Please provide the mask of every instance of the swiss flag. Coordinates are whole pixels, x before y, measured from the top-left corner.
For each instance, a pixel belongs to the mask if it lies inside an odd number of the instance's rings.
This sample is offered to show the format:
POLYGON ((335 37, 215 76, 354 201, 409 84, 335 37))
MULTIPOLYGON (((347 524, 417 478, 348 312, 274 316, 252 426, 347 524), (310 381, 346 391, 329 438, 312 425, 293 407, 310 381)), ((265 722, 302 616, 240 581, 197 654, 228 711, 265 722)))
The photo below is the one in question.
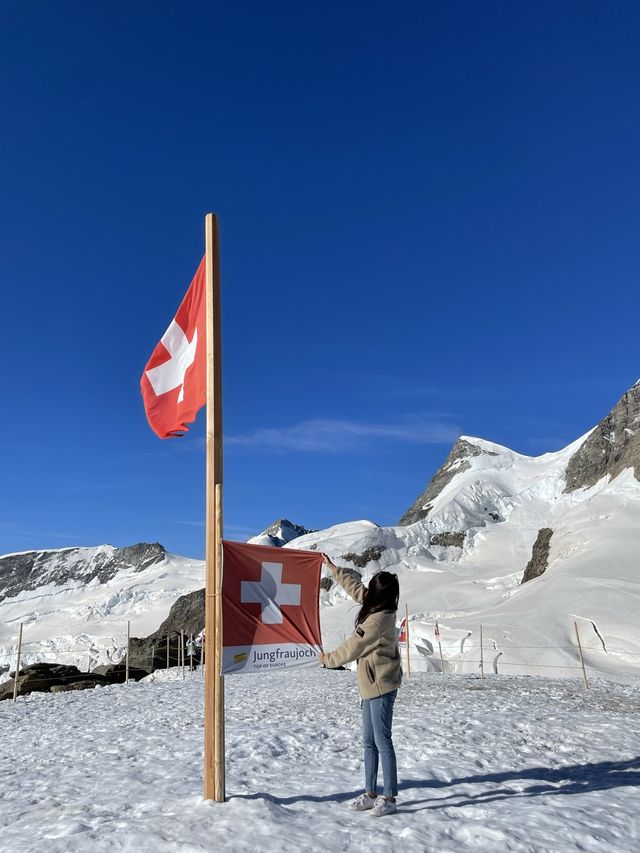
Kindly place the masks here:
POLYGON ((406 618, 403 618, 400 628, 398 639, 398 643, 406 643, 407 639, 406 632, 406 618))
POLYGON ((199 409, 206 403, 206 321, 205 258, 203 258, 187 292, 174 318, 150 357, 141 378, 141 389, 147 418, 152 429, 161 438, 175 437, 188 431, 187 423, 193 422, 199 409))
POLYGON ((322 561, 321 553, 224 541, 222 596, 223 622, 223 672, 269 671, 303 665, 318 665, 317 655, 322 651, 319 615, 319 585, 322 561))

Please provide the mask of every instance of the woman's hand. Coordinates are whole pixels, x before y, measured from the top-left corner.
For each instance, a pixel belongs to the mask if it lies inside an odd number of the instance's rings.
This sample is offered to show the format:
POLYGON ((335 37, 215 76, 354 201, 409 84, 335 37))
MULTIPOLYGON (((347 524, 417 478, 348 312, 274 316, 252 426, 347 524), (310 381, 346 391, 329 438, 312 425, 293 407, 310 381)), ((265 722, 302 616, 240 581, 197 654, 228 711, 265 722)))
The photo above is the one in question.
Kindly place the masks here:
POLYGON ((323 559, 323 564, 328 568, 331 573, 334 573, 336 567, 331 560, 327 554, 322 552, 321 555, 323 559))

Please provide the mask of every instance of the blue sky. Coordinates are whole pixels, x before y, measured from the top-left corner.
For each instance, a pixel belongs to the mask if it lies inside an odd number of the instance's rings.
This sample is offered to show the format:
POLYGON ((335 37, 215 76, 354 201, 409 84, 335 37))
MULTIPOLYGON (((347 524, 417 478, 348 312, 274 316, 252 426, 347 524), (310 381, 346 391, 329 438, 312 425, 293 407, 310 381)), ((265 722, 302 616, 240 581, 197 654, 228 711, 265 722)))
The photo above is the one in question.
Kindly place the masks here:
POLYGON ((360 517, 393 524, 425 486, 459 434, 479 435, 532 455, 559 448, 592 427, 640 375, 637 334, 640 311, 640 111, 640 6, 625 2, 224 4, 33 2, 0 2, 0 270, 4 322, 1 343, 3 391, 0 551, 158 540, 173 552, 202 557, 204 500, 203 414, 185 439, 161 442, 147 426, 139 394, 139 374, 177 307, 203 252, 203 215, 211 209, 220 215, 222 246, 226 536, 242 539, 283 515, 312 528, 360 517))

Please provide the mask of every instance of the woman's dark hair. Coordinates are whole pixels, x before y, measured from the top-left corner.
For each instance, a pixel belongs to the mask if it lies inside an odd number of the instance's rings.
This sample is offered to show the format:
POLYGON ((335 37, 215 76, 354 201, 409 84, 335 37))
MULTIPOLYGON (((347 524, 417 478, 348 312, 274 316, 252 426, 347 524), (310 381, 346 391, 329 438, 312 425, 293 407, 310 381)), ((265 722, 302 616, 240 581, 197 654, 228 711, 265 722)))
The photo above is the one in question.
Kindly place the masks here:
POLYGON ((399 586, 397 575, 381 570, 372 577, 364 597, 363 603, 356 617, 355 623, 356 627, 362 623, 372 613, 383 611, 396 611, 398 606, 399 592, 399 586))

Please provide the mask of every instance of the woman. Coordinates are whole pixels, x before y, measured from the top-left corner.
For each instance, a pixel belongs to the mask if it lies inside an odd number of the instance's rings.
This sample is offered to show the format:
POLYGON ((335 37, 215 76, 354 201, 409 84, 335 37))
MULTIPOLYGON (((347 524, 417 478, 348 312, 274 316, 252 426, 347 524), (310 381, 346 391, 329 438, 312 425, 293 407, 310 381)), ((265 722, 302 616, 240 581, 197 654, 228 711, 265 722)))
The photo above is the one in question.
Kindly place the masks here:
POLYGON ((337 581, 361 607, 356 617, 354 634, 335 650, 320 656, 321 663, 328 668, 335 668, 356 660, 359 686, 362 704, 363 735, 366 791, 348 806, 355 811, 371 810, 374 816, 383 816, 396 811, 397 781, 396 757, 392 741, 392 728, 393 706, 402 677, 402 670, 396 630, 396 612, 398 604, 399 588, 397 575, 382 571, 372 577, 368 587, 364 586, 357 572, 334 565, 327 555, 323 554, 324 563, 337 581), (382 796, 377 796, 377 778, 379 759, 382 765, 384 787, 382 796))

